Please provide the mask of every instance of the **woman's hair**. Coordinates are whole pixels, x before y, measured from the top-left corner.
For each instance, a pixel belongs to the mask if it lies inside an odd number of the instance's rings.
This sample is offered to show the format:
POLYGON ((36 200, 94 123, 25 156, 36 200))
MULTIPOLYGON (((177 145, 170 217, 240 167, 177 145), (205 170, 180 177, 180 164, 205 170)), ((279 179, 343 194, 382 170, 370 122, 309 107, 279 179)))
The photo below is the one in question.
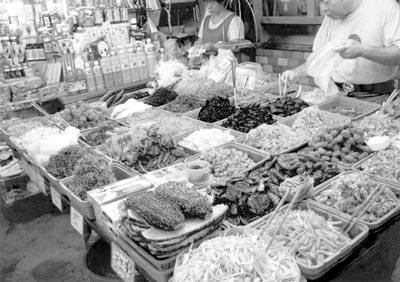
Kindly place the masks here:
POLYGON ((214 0, 218 3, 224 5, 226 4, 227 0, 214 0))

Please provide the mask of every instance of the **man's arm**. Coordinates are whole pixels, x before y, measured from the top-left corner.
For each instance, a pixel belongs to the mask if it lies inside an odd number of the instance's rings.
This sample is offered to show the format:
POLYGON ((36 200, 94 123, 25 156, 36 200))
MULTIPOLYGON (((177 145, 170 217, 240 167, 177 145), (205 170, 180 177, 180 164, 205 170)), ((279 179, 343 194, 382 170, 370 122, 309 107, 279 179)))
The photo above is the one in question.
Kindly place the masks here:
POLYGON ((400 48, 394 45, 387 47, 372 47, 364 45, 356 41, 352 40, 348 42, 336 50, 341 56, 342 58, 347 59, 364 58, 379 64, 391 66, 396 66, 400 65, 400 48))
POLYGON ((294 69, 283 72, 282 77, 284 79, 288 79, 289 82, 295 82, 302 77, 305 77, 306 75, 306 70, 307 68, 306 63, 303 64, 294 69))

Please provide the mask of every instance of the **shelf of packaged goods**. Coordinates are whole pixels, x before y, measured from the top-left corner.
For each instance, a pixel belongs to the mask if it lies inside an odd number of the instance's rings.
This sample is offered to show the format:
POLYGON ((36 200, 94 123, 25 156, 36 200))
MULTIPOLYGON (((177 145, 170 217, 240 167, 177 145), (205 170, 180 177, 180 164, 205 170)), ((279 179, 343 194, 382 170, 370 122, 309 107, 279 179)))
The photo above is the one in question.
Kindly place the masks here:
POLYGON ((111 91, 118 91, 124 89, 129 89, 129 91, 133 91, 141 89, 145 87, 146 87, 147 83, 151 81, 150 79, 146 79, 148 80, 144 80, 128 84, 124 84, 110 89, 99 90, 72 96, 68 96, 60 97, 59 96, 58 101, 64 105, 66 105, 74 103, 78 101, 94 101, 97 99, 99 99, 108 92, 111 91))
POLYGON ((276 24, 295 25, 319 25, 321 24, 324 17, 320 16, 311 17, 303 16, 276 16, 274 17, 262 17, 261 19, 261 23, 264 24, 276 24))

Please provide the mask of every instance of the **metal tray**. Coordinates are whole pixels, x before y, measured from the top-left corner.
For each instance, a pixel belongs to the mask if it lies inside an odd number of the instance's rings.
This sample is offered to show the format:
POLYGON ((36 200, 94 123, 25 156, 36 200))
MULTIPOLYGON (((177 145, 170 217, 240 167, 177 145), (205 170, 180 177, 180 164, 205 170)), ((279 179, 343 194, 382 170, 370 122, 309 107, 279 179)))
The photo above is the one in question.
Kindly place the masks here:
MULTIPOLYGON (((328 181, 316 187, 312 196, 311 201, 317 205, 321 206, 334 212, 338 213, 344 217, 349 217, 350 219, 351 215, 343 212, 332 207, 321 203, 316 201, 314 197, 330 187, 333 182, 341 177, 358 172, 354 171, 350 172, 349 171, 340 174, 336 176, 328 181)), ((359 221, 364 224, 367 225, 370 230, 374 230, 379 228, 383 226, 388 221, 396 216, 400 213, 400 205, 391 210, 381 218, 374 222, 370 222, 360 219, 359 221)), ((379 185, 383 185, 389 188, 397 194, 400 195, 400 186, 398 185, 389 184, 382 182, 378 179, 374 179, 365 173, 366 176, 370 177, 370 180, 375 182, 379 185)))

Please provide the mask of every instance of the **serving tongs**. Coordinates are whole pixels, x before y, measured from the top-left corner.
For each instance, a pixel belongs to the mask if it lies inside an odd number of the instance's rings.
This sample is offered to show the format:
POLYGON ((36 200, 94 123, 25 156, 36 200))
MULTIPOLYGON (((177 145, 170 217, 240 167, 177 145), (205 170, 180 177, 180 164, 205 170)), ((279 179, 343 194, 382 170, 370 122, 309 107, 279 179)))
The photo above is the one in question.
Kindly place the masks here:
POLYGON ((391 94, 387 100, 382 106, 378 112, 378 114, 383 114, 384 112, 391 103, 397 96, 398 95, 398 91, 396 88, 391 94))
MULTIPOLYGON (((301 194, 302 196, 305 192, 303 190, 307 188, 305 185, 300 185, 302 186, 296 187, 297 189, 296 193, 290 202, 288 207, 285 212, 281 221, 277 229, 271 238, 266 248, 265 247, 265 252, 267 252, 271 246, 274 240, 278 234, 286 219, 296 203, 302 200, 301 194)), ((269 219, 260 232, 257 239, 259 239, 265 234, 273 220, 280 210, 282 206, 291 192, 294 187, 292 185, 285 193, 269 219)))

